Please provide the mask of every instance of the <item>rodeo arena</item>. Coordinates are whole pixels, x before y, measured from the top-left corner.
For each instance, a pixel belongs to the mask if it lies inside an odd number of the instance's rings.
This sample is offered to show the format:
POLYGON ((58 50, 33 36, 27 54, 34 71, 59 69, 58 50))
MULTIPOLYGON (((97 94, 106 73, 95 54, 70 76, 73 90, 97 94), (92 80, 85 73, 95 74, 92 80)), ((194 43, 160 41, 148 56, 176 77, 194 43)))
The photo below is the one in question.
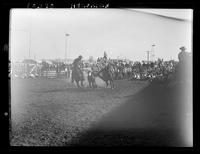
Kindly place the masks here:
POLYGON ((11 94, 13 92, 11 99, 16 99, 15 104, 12 104, 11 111, 14 116, 12 118, 12 132, 10 136, 11 145, 16 146, 109 146, 185 146, 183 131, 179 131, 180 124, 181 118, 188 119, 192 114, 183 112, 180 104, 184 104, 178 96, 182 94, 180 89, 191 81, 191 71, 184 73, 188 65, 191 70, 192 58, 191 53, 186 52, 184 47, 180 47, 181 51, 178 55, 179 61, 172 60, 168 61, 161 59, 154 61, 132 61, 125 59, 111 59, 105 51, 96 61, 92 58, 85 60, 81 55, 73 61, 49 60, 43 60, 39 61, 31 59, 24 59, 22 62, 10 63, 11 94), (79 86, 79 79, 81 83, 79 86))

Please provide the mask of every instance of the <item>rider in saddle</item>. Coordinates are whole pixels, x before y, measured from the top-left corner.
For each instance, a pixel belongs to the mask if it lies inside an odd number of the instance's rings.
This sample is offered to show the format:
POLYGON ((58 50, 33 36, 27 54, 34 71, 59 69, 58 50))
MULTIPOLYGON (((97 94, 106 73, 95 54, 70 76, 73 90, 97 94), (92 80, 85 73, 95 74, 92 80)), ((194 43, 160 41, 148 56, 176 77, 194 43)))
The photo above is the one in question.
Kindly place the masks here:
POLYGON ((72 74, 72 83, 73 81, 73 72, 74 70, 81 71, 82 58, 83 58, 81 55, 73 61, 72 66, 72 71, 73 69, 72 74))
POLYGON ((106 52, 104 52, 104 56, 102 57, 100 61, 101 69, 106 67, 108 65, 108 61, 106 52))
POLYGON ((73 68, 75 69, 79 69, 80 70, 81 69, 80 64, 81 66, 81 62, 83 57, 81 55, 73 61, 73 68))

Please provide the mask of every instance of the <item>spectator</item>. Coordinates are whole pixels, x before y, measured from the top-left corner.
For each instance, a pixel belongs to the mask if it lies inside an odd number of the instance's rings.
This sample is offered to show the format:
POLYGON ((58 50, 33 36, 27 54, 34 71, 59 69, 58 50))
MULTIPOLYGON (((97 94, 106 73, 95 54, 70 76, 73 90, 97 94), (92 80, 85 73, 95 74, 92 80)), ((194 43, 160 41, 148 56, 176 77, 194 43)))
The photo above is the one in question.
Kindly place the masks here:
POLYGON ((180 48, 181 51, 178 55, 179 62, 180 61, 184 61, 187 55, 186 50, 187 49, 183 46, 181 47, 180 48))

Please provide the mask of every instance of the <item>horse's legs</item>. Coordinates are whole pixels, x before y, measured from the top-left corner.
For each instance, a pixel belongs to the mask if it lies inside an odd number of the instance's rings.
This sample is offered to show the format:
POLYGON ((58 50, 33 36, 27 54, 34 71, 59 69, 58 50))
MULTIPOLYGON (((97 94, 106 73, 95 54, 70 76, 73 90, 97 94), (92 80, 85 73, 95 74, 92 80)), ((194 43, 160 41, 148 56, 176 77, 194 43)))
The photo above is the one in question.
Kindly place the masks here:
POLYGON ((71 80, 72 84, 74 81, 74 72, 72 71, 71 80))
POLYGON ((77 87, 80 88, 79 81, 76 81, 77 87))
POLYGON ((112 81, 110 79, 110 86, 112 89, 112 81))
POLYGON ((113 90, 114 87, 114 83, 113 80, 109 80, 110 82, 110 86, 113 90))
POLYGON ((73 84, 74 80, 73 76, 72 75, 71 81, 73 84))
POLYGON ((92 80, 91 84, 91 88, 94 88, 94 82, 92 80))
POLYGON ((110 86, 112 89, 112 81, 110 79, 110 86))
POLYGON ((92 88, 96 88, 96 84, 94 80, 92 83, 92 88))
POLYGON ((108 86, 108 81, 106 81, 106 89, 108 86))
POLYGON ((81 80, 81 85, 83 88, 83 80, 81 80))
POLYGON ((111 81, 112 85, 112 89, 114 89, 115 85, 114 87, 114 81, 113 80, 111 81))

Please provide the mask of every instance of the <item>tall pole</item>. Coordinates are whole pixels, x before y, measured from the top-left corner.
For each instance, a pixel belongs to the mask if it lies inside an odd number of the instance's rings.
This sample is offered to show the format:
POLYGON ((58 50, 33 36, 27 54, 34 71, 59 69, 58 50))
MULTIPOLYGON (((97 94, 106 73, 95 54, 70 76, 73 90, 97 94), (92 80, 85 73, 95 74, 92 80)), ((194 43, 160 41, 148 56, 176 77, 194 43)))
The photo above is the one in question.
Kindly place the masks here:
POLYGON ((29 32, 29 58, 30 60, 30 56, 31 46, 31 32, 29 32))
POLYGON ((146 51, 147 53, 147 63, 149 63, 150 59, 149 60, 150 55, 150 51, 146 51))
POLYGON ((67 54, 66 56, 67 52, 67 38, 69 35, 70 34, 65 34, 66 38, 65 43, 65 64, 67 61, 67 56, 66 58, 67 54))
POLYGON ((152 60, 156 60, 154 58, 155 55, 154 50, 155 44, 152 44, 151 52, 152 60))

